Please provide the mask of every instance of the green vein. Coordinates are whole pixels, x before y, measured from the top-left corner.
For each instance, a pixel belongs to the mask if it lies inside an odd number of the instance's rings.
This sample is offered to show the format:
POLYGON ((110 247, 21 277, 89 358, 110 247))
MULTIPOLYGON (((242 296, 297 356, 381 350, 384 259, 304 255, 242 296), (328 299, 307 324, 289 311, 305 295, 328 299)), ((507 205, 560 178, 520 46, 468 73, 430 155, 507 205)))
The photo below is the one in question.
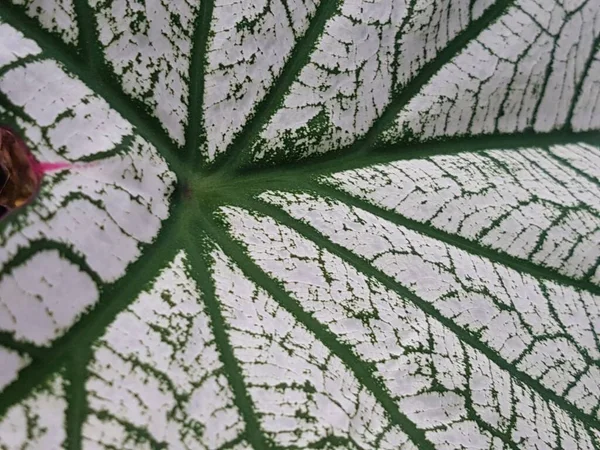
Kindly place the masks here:
POLYGON ((394 54, 392 76, 391 83, 392 91, 393 93, 398 84, 398 68, 401 57, 401 39, 405 32, 407 27, 412 23, 417 2, 417 0, 409 0, 406 9, 405 17, 403 19, 395 36, 394 49, 394 54))
POLYGON ((427 315, 434 318, 451 331, 463 342, 478 350, 499 367, 509 373, 513 378, 569 414, 569 415, 600 431, 600 424, 597 418, 586 414, 527 374, 517 369, 480 340, 475 334, 461 327, 450 319, 441 314, 431 303, 424 300, 415 294, 409 289, 378 269, 372 266, 371 262, 343 247, 334 243, 326 236, 311 226, 294 218, 281 209, 260 201, 247 199, 231 202, 246 208, 272 217, 282 224, 294 230, 306 238, 352 265, 364 274, 375 279, 391 290, 412 302, 427 315))
POLYGON ((580 142, 596 146, 600 140, 600 131, 596 130, 574 133, 564 130, 556 130, 550 132, 537 134, 533 132, 525 132, 517 134, 500 134, 472 136, 458 136, 450 138, 423 142, 403 143, 383 146, 366 153, 343 153, 334 152, 326 154, 319 158, 311 159, 300 163, 296 161, 288 161, 275 167, 269 166, 242 168, 234 177, 215 174, 205 178, 207 180, 211 179, 221 184, 230 183, 247 183, 277 179, 285 180, 293 176, 324 175, 352 169, 357 169, 377 164, 384 164, 403 160, 420 159, 440 155, 449 155, 490 150, 511 151, 526 148, 542 148, 554 145, 569 144, 580 142))
POLYGON ((27 37, 34 40, 42 49, 46 55, 60 62, 66 70, 80 79, 93 91, 104 99, 111 107, 125 118, 136 128, 136 132, 154 145, 175 172, 180 173, 186 172, 181 167, 176 147, 163 129, 158 120, 147 113, 147 106, 127 96, 112 75, 107 67, 96 69, 87 66, 79 61, 79 57, 73 55, 67 46, 52 34, 40 29, 35 22, 26 16, 15 6, 4 3, 0 9, 0 18, 7 23, 23 33, 27 37))
MULTIPOLYGON (((99 420, 104 421, 111 420, 120 424, 127 431, 127 441, 129 442, 133 438, 135 444, 146 444, 148 445, 151 450, 168 450, 168 446, 165 442, 157 440, 150 432, 150 431, 142 426, 136 425, 120 417, 115 416, 110 412, 106 410, 90 410, 99 420)), ((113 447, 113 445, 104 447, 112 450, 123 450, 113 447)), ((148 447, 143 446, 144 450, 148 447)), ((137 447, 128 447, 134 449, 137 447)))
POLYGON ((458 137, 441 142, 437 141, 422 143, 414 143, 407 147, 396 145, 368 154, 330 155, 326 158, 301 164, 287 164, 276 167, 265 167, 243 170, 236 175, 216 173, 193 180, 191 184, 200 197, 210 199, 211 204, 220 202, 225 203, 228 196, 235 196, 240 192, 247 194, 262 192, 269 189, 298 190, 314 186, 313 180, 321 176, 326 176, 346 170, 358 169, 379 164, 385 164, 401 161, 420 159, 441 155, 453 155, 463 153, 476 153, 491 150, 499 150, 505 152, 517 151, 526 148, 543 148, 555 145, 570 144, 579 142, 595 145, 600 141, 600 131, 595 131, 573 134, 563 130, 536 135, 531 133, 512 135, 479 136, 474 138, 458 137))
POLYGON ((200 167, 202 161, 201 146, 206 137, 206 132, 204 125, 203 109, 205 85, 205 71, 210 31, 214 5, 214 0, 202 0, 198 14, 196 18, 192 44, 192 50, 190 64, 190 74, 188 108, 188 120, 185 137, 185 145, 183 157, 192 163, 193 167, 200 167))
MULTIPOLYGON (((40 61, 45 59, 43 54, 31 54, 18 59, 0 67, 0 79, 6 74, 16 68, 27 65, 31 63, 40 61)), ((15 106, 8 102, 8 97, 2 92, 2 96, 5 103, 9 104, 11 109, 15 106)))
POLYGON ((266 291, 300 323, 319 339, 333 354, 340 358, 345 365, 365 388, 370 391, 386 412, 393 423, 398 424, 411 440, 421 449, 434 449, 433 444, 428 440, 424 431, 420 429, 405 415, 400 411, 396 403, 379 381, 373 376, 374 368, 357 357, 349 346, 345 345, 332 333, 303 308, 300 303, 289 295, 278 282, 265 273, 245 252, 242 244, 237 242, 218 227, 210 224, 205 227, 210 230, 212 238, 237 265, 247 277, 259 287, 266 291))
MULTIPOLYGON (((543 81, 536 90, 536 93, 539 93, 537 98, 535 100, 535 105, 531 114, 532 122, 528 124, 531 127, 535 125, 535 122, 538 116, 539 109, 545 96, 546 91, 548 86, 548 82, 552 74, 553 65, 553 61, 555 61, 555 56, 558 46, 559 46, 557 37, 554 35, 550 35, 553 39, 553 44, 549 56, 548 63, 545 68, 543 81)), ((524 13, 538 26, 540 30, 545 30, 532 14, 523 10, 523 9, 519 4, 519 10, 524 13)), ((563 23, 557 35, 560 35, 565 24, 563 23)))
POLYGON ((88 155, 77 158, 77 162, 93 162, 107 159, 111 157, 118 156, 122 156, 132 151, 135 135, 128 135, 123 138, 120 143, 116 144, 113 148, 107 151, 103 151, 88 155))
MULTIPOLYGON (((244 420, 245 426, 245 436, 249 443, 257 450, 269 449, 273 446, 267 442, 256 417, 252 400, 245 386, 245 382, 227 335, 225 323, 215 292, 215 288, 208 262, 203 258, 209 258, 212 245, 208 243, 204 235, 200 233, 195 233, 188 237, 194 240, 185 247, 189 249, 187 253, 191 268, 191 274, 198 286, 202 286, 203 298, 209 314, 213 332, 220 359, 224 366, 224 371, 234 394, 234 401, 244 420)), ((191 225, 196 225, 208 232, 210 226, 202 217, 199 222, 191 225)))
POLYGON ((97 32, 97 25, 94 13, 87 0, 73 0, 73 5, 76 15, 76 20, 79 32, 78 43, 79 52, 84 62, 91 69, 98 70, 104 66, 104 59, 101 53, 97 32))
POLYGON ((237 135, 221 159, 222 163, 216 162, 214 168, 222 172, 230 172, 234 171, 244 164, 249 155, 245 154, 245 150, 250 150, 263 127, 281 105, 285 95, 307 61, 317 40, 322 33, 328 20, 337 10, 339 0, 322 0, 317 8, 308 28, 302 37, 298 41, 295 47, 277 78, 273 82, 270 89, 254 110, 254 112, 241 131, 237 135))
POLYGON ((112 284, 103 286, 99 300, 93 308, 87 312, 62 336, 54 341, 51 348, 36 355, 32 363, 20 372, 19 378, 5 388, 0 399, 0 418, 4 416, 8 408, 27 397, 33 389, 70 360, 72 352, 80 346, 87 346, 104 333, 105 329, 113 322, 117 315, 136 299, 139 293, 147 288, 162 268, 176 256, 180 239, 177 225, 182 208, 178 206, 171 209, 171 216, 164 222, 160 233, 153 243, 142 247, 143 257, 130 264, 127 269, 127 275, 112 284), (129 280, 135 280, 134 284, 129 280))
POLYGON ((356 197, 327 185, 315 183, 310 189, 319 194, 339 201, 347 205, 361 209, 397 225, 417 232, 428 237, 435 239, 474 255, 479 256, 511 268, 519 272, 528 274, 539 280, 548 280, 580 290, 588 291, 600 296, 600 286, 585 280, 571 278, 549 267, 536 265, 530 261, 513 256, 501 250, 496 250, 482 245, 475 241, 464 238, 458 235, 449 233, 424 223, 407 217, 393 211, 385 209, 360 198, 356 197))
POLYGON ((17 352, 22 355, 27 355, 33 358, 39 357, 43 352, 48 351, 33 344, 16 340, 11 332, 4 331, 0 331, 0 346, 17 352))
POLYGON ((349 449, 363 449, 358 442, 350 436, 346 437, 332 435, 326 437, 321 439, 316 442, 311 444, 310 449, 340 449, 344 448, 349 449))
POLYGON ((91 349, 89 345, 74 347, 70 353, 69 361, 66 365, 66 380, 67 378, 66 393, 67 402, 66 423, 67 441, 66 450, 79 450, 83 447, 82 442, 82 428, 88 413, 88 405, 85 384, 87 377, 87 368, 91 355, 91 349))
POLYGON ((245 436, 242 434, 234 439, 222 445, 215 450, 230 450, 242 445, 242 444, 245 440, 245 436))

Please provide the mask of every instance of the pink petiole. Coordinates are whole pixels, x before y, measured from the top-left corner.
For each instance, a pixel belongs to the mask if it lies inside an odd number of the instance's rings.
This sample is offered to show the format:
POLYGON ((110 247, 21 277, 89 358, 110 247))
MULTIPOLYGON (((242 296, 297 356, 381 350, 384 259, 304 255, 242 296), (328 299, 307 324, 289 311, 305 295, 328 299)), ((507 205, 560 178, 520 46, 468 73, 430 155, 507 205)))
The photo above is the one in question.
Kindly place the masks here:
POLYGON ((39 162, 33 159, 32 164, 35 173, 40 180, 43 175, 47 173, 52 172, 63 169, 77 169, 89 167, 96 164, 92 163, 81 163, 59 162, 39 162))

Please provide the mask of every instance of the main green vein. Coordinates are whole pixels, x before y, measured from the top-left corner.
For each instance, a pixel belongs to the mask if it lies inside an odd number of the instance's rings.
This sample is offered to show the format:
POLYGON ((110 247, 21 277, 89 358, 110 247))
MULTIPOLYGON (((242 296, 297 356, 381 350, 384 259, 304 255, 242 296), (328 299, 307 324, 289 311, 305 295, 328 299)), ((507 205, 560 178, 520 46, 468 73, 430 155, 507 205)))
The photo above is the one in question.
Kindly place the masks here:
MULTIPOLYGON (((207 241, 204 233, 196 233, 191 237, 194 241, 187 245, 188 250, 187 254, 191 265, 191 275, 202 289, 204 301, 208 311, 216 344, 223 364, 228 381, 234 393, 235 403, 244 419, 246 439, 251 443, 255 450, 268 450, 271 446, 266 440, 263 432, 257 420, 252 399, 247 391, 241 369, 234 354, 227 335, 225 321, 222 315, 218 299, 216 297, 214 283, 209 268, 212 262, 204 259, 212 259, 210 253, 215 247, 207 241)), ((211 226, 203 217, 199 222, 200 228, 208 233, 211 226)))
POLYGON ((238 133, 225 153, 220 171, 231 172, 238 168, 248 156, 246 152, 250 150, 252 144, 258 136, 262 128, 282 103, 283 98, 307 61, 316 41, 323 31, 327 20, 332 17, 338 6, 338 0, 321 0, 308 28, 302 37, 298 41, 292 53, 289 57, 279 75, 274 81, 271 88, 255 108, 254 112, 242 130, 238 133))
POLYGON ((570 415, 599 430, 600 426, 597 419, 585 413, 525 373, 519 370, 496 353, 472 333, 445 316, 429 302, 424 300, 415 294, 409 289, 375 267, 367 260, 340 245, 334 243, 326 236, 311 226, 294 218, 281 209, 259 201, 246 199, 232 203, 274 218, 281 224, 294 230, 313 242, 349 263, 366 275, 379 281, 386 287, 412 302, 427 315, 433 317, 450 330, 461 340, 472 347, 482 352, 485 356, 520 382, 549 401, 551 401, 570 415))
POLYGON ((80 346, 72 348, 66 367, 66 379, 67 385, 65 388, 67 401, 66 424, 67 437, 66 446, 66 450, 81 450, 82 446, 82 428, 88 414, 88 405, 85 384, 87 377, 87 368, 91 355, 91 350, 90 346, 80 346))
POLYGON ((300 323, 304 326, 336 356, 341 359, 345 365, 365 388, 370 391, 386 412, 393 423, 400 425, 402 429, 419 448, 433 450, 434 446, 427 438, 424 430, 419 429, 409 418, 400 411, 396 403, 379 381, 373 377, 374 368, 357 357, 350 347, 339 341, 337 337, 319 322, 282 288, 280 284, 264 272, 247 254, 240 244, 235 241, 218 226, 210 226, 211 236, 227 255, 233 260, 246 276, 258 286, 266 291, 300 323))
POLYGON ((516 134, 502 134, 471 136, 457 136, 448 139, 390 145, 376 149, 371 152, 338 154, 334 153, 325 154, 321 157, 301 162, 293 161, 273 167, 255 167, 242 169, 234 175, 217 174, 205 178, 206 182, 210 180, 223 186, 243 184, 248 187, 252 185, 260 187, 260 183, 268 183, 272 180, 279 180, 283 182, 297 177, 304 180, 306 176, 327 175, 345 170, 358 169, 378 164, 384 164, 400 161, 426 158, 439 155, 482 152, 488 150, 513 151, 525 148, 544 148, 556 145, 566 145, 580 142, 595 145, 600 141, 600 131, 590 131, 575 133, 564 130, 556 130, 545 133, 523 132, 516 134))
POLYGON ((214 0, 202 0, 196 20, 192 42, 192 50, 190 64, 190 76, 188 106, 188 121, 186 129, 185 142, 185 148, 182 157, 191 162, 195 168, 199 168, 202 157, 201 148, 202 142, 206 137, 206 131, 204 127, 203 105, 205 86, 205 69, 207 62, 207 56, 209 40, 209 36, 214 5, 214 0))
POLYGON ((73 0, 73 4, 76 15, 76 20, 79 34, 78 39, 78 47, 85 65, 94 70, 100 70, 104 64, 104 60, 101 51, 101 47, 97 33, 97 23, 92 9, 87 0, 73 0))

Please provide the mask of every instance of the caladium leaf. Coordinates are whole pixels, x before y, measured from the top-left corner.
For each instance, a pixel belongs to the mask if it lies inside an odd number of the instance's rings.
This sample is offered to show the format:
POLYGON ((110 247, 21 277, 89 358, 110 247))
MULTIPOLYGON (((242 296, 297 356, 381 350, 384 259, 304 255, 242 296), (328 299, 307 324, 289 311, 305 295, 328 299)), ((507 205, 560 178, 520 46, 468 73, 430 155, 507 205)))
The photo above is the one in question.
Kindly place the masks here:
POLYGON ((0 449, 301 449, 600 449, 600 33, 600 4, 596 1, 460 0, 279 0, 263 1, 6 0, 0 7, 0 122, 19 133, 37 160, 57 169, 45 174, 36 198, 0 220, 0 449))

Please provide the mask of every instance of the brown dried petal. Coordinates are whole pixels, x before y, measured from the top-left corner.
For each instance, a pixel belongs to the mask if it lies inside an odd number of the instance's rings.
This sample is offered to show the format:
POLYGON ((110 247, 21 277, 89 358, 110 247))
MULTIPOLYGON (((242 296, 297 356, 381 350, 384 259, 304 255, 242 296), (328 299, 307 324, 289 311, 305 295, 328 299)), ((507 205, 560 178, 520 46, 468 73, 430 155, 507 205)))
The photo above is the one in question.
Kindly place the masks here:
POLYGON ((37 192, 39 186, 40 178, 36 170, 37 163, 27 148, 23 140, 16 135, 13 131, 5 127, 0 127, 0 170, 2 173, 0 176, 0 204, 10 210, 22 206, 30 201, 37 192))

